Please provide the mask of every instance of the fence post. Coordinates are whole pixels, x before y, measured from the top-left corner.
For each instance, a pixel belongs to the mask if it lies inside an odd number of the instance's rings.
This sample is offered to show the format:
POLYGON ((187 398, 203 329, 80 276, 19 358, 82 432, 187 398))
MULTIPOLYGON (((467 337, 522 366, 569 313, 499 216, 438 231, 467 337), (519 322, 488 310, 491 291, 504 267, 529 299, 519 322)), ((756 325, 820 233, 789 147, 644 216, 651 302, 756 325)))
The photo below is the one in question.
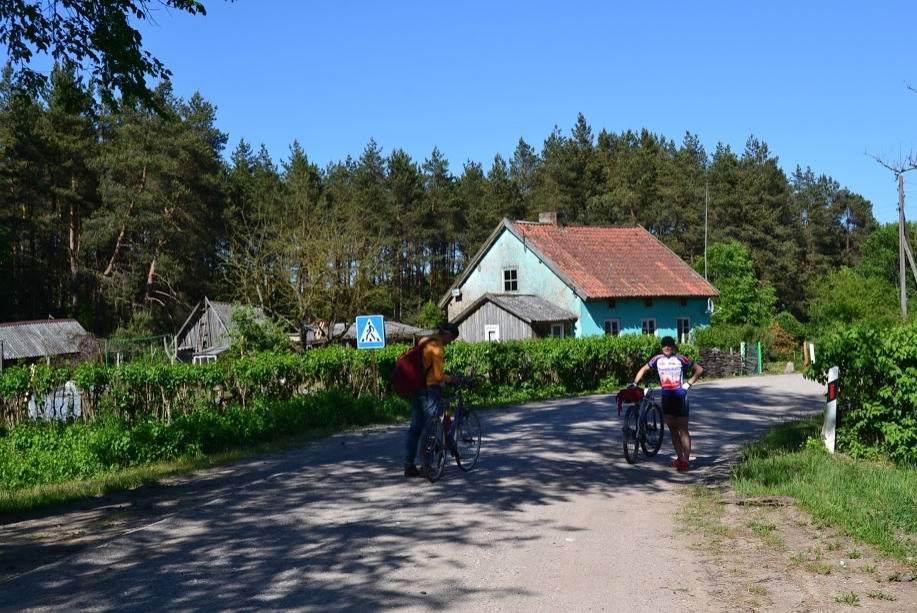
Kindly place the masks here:
POLYGON ((822 430, 822 437, 828 451, 833 454, 835 452, 836 432, 839 367, 830 367, 828 378, 827 391, 827 401, 824 422, 822 430))
POLYGON ((763 374, 763 360, 762 345, 759 340, 757 343, 757 374, 763 374))
POLYGON ((4 340, 0 339, 0 373, 1 371, 2 373, 4 364, 3 365, 4 357, 4 340))

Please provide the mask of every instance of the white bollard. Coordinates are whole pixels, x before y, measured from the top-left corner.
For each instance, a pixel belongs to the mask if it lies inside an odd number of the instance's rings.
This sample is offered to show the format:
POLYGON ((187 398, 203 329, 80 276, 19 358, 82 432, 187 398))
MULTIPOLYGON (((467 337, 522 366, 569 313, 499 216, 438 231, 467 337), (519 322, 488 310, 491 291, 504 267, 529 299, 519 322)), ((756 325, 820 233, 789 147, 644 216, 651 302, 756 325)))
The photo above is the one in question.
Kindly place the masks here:
POLYGON ((822 436, 828 451, 833 454, 835 452, 837 409, 838 382, 839 374, 839 368, 835 366, 829 369, 827 393, 827 402, 823 427, 822 430, 822 436))
POLYGON ((815 347, 814 343, 809 343, 809 350, 810 362, 811 364, 815 364, 815 347))

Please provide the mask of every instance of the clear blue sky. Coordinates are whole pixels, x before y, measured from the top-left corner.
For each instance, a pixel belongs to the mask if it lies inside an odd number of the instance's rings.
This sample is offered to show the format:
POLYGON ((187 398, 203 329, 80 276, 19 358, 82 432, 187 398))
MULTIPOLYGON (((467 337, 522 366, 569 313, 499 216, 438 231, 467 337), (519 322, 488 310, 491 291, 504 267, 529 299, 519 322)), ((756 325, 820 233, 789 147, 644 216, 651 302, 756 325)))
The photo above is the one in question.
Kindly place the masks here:
MULTIPOLYGON (((399 146, 421 161, 437 145, 459 175, 463 161, 476 160, 488 167, 496 152, 509 157, 520 135, 538 149, 555 123, 568 132, 581 111, 595 130, 649 129, 679 141, 686 130, 696 133, 710 152, 720 140, 741 152, 750 133, 766 141, 788 172, 801 163, 869 197, 881 222, 895 220, 896 192, 892 175, 866 156, 867 152, 895 158, 917 146, 917 95, 906 90, 907 83, 917 84, 917 2, 768 2, 628 2, 311 2, 292 0, 207 0, 208 17, 163 12, 143 31, 147 47, 173 70, 176 92, 186 97, 198 90, 218 106, 218 126, 230 135, 230 150, 242 137, 256 145, 263 142, 277 161, 286 156, 292 139, 299 139, 311 159, 321 165, 360 153, 372 137, 388 152, 399 146)), ((917 201, 909 200, 910 217, 917 220, 917 201)), ((907 194, 917 196, 917 171, 907 194)))

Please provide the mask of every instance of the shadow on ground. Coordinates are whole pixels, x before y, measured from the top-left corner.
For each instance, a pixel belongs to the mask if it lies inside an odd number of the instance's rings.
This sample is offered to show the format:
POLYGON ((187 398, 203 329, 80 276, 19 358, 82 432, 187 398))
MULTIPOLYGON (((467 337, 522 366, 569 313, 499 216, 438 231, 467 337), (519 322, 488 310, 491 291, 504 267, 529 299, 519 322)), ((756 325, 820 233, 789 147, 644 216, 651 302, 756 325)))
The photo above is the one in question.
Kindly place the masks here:
POLYGON ((615 497, 670 489, 679 483, 690 483, 727 464, 748 437, 790 417, 821 408, 814 387, 796 393, 782 390, 778 381, 762 386, 759 379, 722 386, 699 387, 693 394, 692 414, 700 472, 680 475, 668 467, 671 446, 668 434, 661 454, 628 466, 622 459, 620 425, 611 397, 595 397, 547 402, 480 414, 485 433, 480 464, 468 475, 451 466, 441 482, 407 481, 399 475, 404 429, 388 427, 328 438, 301 449, 210 471, 203 476, 170 486, 156 486, 48 512, 4 519, 0 525, 0 568, 16 576, 0 584, 2 609, 161 609, 194 611, 237 608, 355 610, 416 606, 436 610, 447 609, 453 600, 485 591, 492 601, 523 593, 524 589, 489 590, 464 580, 467 569, 443 548, 464 548, 472 553, 460 559, 486 561, 488 551, 500 545, 524 548, 527 541, 551 532, 563 533, 576 529, 566 524, 532 519, 525 513, 530 507, 565 503, 581 496, 615 497), (428 567, 451 564, 446 580, 431 582, 424 579, 428 567), (71 539, 52 538, 40 532, 71 529, 83 533, 71 539), (105 522, 114 522, 117 534, 106 532, 105 522))

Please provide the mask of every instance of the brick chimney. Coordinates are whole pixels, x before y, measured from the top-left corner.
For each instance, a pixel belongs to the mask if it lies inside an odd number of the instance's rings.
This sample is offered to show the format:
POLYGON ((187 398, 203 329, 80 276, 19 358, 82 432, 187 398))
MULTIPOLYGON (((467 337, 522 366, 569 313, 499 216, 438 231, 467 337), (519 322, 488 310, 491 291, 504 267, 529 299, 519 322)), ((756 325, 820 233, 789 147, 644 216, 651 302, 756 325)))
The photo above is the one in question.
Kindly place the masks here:
POLYGON ((558 225, 559 223, 559 217, 557 212, 539 212, 539 223, 543 224, 558 225))

